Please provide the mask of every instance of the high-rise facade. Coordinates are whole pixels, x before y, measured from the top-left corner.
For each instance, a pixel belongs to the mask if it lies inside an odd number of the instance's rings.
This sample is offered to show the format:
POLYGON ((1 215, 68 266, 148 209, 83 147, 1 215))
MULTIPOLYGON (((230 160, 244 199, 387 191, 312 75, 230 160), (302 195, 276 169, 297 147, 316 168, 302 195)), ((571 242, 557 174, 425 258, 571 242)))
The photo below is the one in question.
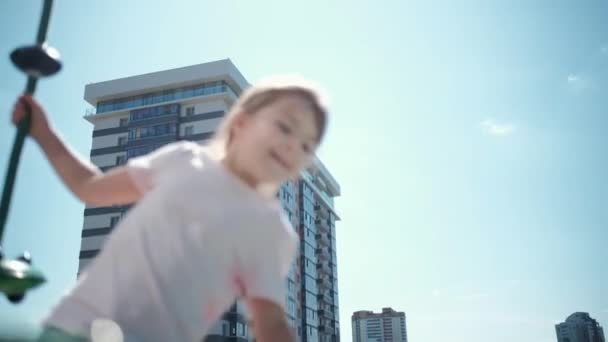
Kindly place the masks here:
POLYGON ((381 313, 375 313, 371 311, 357 311, 351 316, 353 342, 407 342, 406 318, 404 312, 398 312, 390 308, 383 308, 381 313))
POLYGON ((603 329, 595 319, 591 318, 589 314, 584 312, 577 312, 570 315, 565 322, 556 325, 555 327, 558 342, 605 342, 605 338, 603 329))
MULTIPOLYGON (((229 59, 90 84, 85 87, 85 100, 93 106, 85 115, 85 119, 94 125, 92 136, 91 161, 104 171, 126 163, 128 159, 147 153, 165 144, 180 140, 203 142, 212 136, 219 123, 241 93, 250 85, 229 59)), ((285 300, 286 314, 300 342, 340 341, 339 329, 335 222, 339 220, 333 204, 334 197, 341 195, 339 185, 322 163, 316 158, 314 165, 302 173, 301 179, 284 183, 278 193, 286 213, 300 237, 300 252, 289 273, 285 300)), ((129 206, 94 207, 89 205, 85 209, 79 265, 79 274, 101 249, 109 233, 128 210, 129 206)), ((214 327, 206 341, 248 341, 252 339, 247 323, 245 306, 238 300, 214 327)))

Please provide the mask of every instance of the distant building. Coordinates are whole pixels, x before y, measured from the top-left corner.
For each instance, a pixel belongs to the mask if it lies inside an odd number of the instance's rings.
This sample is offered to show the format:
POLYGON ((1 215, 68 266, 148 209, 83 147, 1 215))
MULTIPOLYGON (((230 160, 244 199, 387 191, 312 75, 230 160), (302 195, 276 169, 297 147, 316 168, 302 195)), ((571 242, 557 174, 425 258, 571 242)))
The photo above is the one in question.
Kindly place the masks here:
POLYGON ((558 342, 605 342, 605 338, 603 329, 595 319, 591 318, 589 314, 584 312, 577 312, 570 315, 565 322, 556 325, 555 327, 558 342))
POLYGON ((381 313, 374 313, 371 311, 357 311, 352 316, 352 328, 353 342, 407 342, 406 320, 404 312, 399 312, 395 311, 391 308, 383 308, 381 313))

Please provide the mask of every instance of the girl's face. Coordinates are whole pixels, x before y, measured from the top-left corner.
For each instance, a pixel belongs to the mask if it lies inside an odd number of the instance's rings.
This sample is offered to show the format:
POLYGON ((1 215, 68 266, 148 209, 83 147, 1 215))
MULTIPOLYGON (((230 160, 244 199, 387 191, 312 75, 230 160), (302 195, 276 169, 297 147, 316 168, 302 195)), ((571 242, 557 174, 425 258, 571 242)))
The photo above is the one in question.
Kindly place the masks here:
POLYGON ((288 179, 297 177, 300 171, 308 166, 311 161, 317 146, 318 132, 314 114, 309 103, 297 95, 282 97, 254 113, 241 113, 232 125, 232 140, 228 148, 228 158, 233 160, 238 171, 244 177, 246 181, 253 184, 262 183, 282 183, 288 179))

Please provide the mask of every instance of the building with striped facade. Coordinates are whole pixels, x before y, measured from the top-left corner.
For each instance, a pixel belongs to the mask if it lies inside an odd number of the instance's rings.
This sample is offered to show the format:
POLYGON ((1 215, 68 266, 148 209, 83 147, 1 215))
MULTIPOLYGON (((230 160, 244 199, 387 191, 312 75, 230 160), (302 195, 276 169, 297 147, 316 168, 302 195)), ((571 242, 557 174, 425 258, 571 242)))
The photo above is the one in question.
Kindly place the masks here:
MULTIPOLYGON (((92 107, 85 113, 85 119, 93 124, 91 161, 104 171, 125 163, 129 159, 149 152, 165 144, 180 140, 203 142, 212 136, 219 123, 241 93, 249 84, 232 62, 228 59, 90 84, 85 87, 85 99, 92 107)), ((340 195, 340 186, 320 160, 316 159, 313 167, 303 172, 300 180, 284 183, 278 193, 285 211, 300 236, 300 252, 289 273, 287 281, 286 314, 300 342, 340 341, 335 222, 339 220, 334 204, 334 198, 340 195)), ((79 258, 79 273, 83 271, 102 248, 108 235, 128 210, 129 206, 96 207, 88 205, 84 211, 81 248, 79 258)), ((247 341, 252 339, 247 323, 245 306, 238 300, 216 325, 206 341, 247 341)))

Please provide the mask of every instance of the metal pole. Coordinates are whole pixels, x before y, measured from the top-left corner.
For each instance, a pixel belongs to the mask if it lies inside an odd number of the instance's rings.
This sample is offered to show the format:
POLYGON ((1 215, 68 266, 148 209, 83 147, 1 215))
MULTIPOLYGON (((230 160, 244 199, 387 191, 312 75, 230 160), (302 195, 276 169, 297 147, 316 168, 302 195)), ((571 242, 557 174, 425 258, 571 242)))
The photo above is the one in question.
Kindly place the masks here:
MULTIPOLYGON (((10 157, 2 195, 0 207, 0 245, 3 238, 4 229, 8 215, 17 170, 25 138, 28 134, 31 120, 31 109, 28 105, 26 116, 18 125, 17 133, 14 142, 10 157)), ((40 45, 44 44, 47 34, 53 0, 45 0, 37 34, 36 43, 40 45)), ((27 94, 34 94, 37 83, 37 77, 29 75, 27 81, 25 92, 27 94)))

